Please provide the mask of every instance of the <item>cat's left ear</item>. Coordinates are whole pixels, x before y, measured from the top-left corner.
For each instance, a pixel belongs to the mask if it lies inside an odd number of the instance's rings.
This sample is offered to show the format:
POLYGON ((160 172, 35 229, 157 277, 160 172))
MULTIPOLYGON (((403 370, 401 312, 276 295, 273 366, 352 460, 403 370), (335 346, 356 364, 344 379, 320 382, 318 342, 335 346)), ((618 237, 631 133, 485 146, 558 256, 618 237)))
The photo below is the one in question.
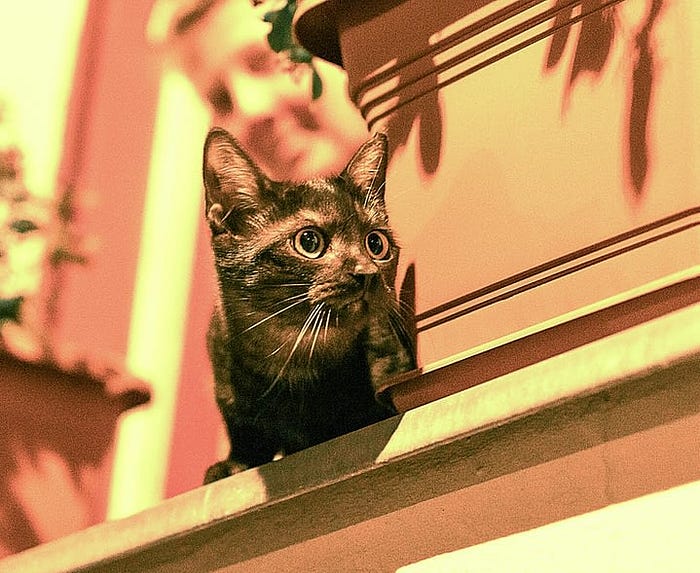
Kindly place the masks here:
POLYGON ((388 142, 386 134, 378 131, 374 136, 362 145, 349 162, 343 173, 360 188, 365 204, 377 202, 383 204, 387 162, 388 158, 388 142))
POLYGON ((203 157, 203 175, 206 199, 206 216, 213 230, 221 232, 229 229, 236 233, 240 231, 248 215, 258 208, 261 189, 265 186, 266 177, 257 167, 236 141, 226 130, 219 128, 212 128, 209 133, 205 142, 203 157))

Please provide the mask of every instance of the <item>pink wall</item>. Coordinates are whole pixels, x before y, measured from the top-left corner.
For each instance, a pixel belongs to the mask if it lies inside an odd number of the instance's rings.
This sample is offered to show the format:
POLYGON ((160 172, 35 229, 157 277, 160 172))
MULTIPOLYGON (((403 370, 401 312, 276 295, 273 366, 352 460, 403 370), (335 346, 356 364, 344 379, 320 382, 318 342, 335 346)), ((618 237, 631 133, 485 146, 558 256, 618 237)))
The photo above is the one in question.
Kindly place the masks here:
POLYGON ((158 91, 158 79, 143 31, 149 14, 149 3, 124 3, 111 0, 93 0, 90 4, 77 67, 65 141, 66 145, 59 184, 74 185, 76 192, 76 230, 93 249, 87 266, 67 266, 63 273, 56 328, 59 344, 89 346, 91 351, 124 357, 128 335, 131 301, 138 249, 154 117, 158 91))
MULTIPOLYGON (((83 266, 68 265, 53 278, 60 290, 55 317, 55 336, 59 346, 111 360, 124 361, 127 349, 143 212, 149 169, 161 70, 161 63, 147 40, 145 32, 152 2, 125 3, 115 0, 91 0, 73 87, 59 185, 73 185, 76 190, 75 229, 88 249, 89 263, 83 266)), ((214 403, 205 344, 205 333, 212 306, 214 284, 206 229, 200 227, 184 347, 178 397, 165 496, 171 496, 200 485, 206 467, 214 461, 220 418, 214 403)))

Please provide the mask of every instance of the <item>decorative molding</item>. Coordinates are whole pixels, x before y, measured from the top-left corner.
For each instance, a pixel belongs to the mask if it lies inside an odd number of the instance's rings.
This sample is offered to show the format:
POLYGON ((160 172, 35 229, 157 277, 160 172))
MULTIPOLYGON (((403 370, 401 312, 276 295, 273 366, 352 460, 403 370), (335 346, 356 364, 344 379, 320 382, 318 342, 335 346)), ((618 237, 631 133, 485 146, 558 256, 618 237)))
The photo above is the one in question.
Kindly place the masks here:
POLYGON ((465 315, 479 310, 535 288, 575 273, 613 258, 622 256, 630 252, 674 235, 700 227, 700 206, 698 206, 631 230, 565 255, 499 281, 423 312, 416 316, 417 332, 423 332, 465 315))

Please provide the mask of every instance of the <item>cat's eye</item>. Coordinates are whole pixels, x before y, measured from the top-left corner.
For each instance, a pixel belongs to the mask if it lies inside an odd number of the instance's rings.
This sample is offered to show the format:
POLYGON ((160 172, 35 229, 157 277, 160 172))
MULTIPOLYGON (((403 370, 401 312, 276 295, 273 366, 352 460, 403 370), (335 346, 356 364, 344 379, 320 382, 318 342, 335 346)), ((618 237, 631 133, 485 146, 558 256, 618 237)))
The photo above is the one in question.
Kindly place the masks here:
POLYGON ((320 257, 323 253, 326 246, 326 242, 324 236, 318 229, 312 228, 305 228, 296 233, 293 240, 293 245, 296 251, 307 258, 315 259, 320 257))
POLYGON ((373 259, 385 261, 390 259, 391 255, 390 245, 391 245, 389 238, 384 232, 377 230, 373 230, 366 235, 365 244, 367 250, 373 259))

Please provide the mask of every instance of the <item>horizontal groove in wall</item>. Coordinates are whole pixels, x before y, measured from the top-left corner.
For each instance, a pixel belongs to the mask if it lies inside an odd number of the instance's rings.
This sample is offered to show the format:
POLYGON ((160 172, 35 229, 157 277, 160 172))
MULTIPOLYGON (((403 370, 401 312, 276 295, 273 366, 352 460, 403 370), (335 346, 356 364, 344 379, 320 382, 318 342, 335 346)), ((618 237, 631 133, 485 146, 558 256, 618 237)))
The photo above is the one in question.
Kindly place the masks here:
POLYGON ((573 0, 547 8, 548 3, 541 0, 525 0, 519 2, 495 3, 494 11, 474 21, 466 18, 461 28, 415 54, 371 75, 352 90, 351 97, 371 127, 378 121, 391 114, 397 109, 429 93, 457 81, 540 41, 565 27, 571 26, 594 13, 619 3, 625 0, 607 0, 594 8, 586 9, 586 3, 581 0, 573 0), (570 11, 570 17, 558 22, 557 16, 570 11))
POLYGON ((700 206, 699 206, 637 228, 542 264, 477 290, 418 314, 416 318, 418 332, 429 330, 455 319, 556 280, 666 238, 692 229, 700 227, 700 206))

